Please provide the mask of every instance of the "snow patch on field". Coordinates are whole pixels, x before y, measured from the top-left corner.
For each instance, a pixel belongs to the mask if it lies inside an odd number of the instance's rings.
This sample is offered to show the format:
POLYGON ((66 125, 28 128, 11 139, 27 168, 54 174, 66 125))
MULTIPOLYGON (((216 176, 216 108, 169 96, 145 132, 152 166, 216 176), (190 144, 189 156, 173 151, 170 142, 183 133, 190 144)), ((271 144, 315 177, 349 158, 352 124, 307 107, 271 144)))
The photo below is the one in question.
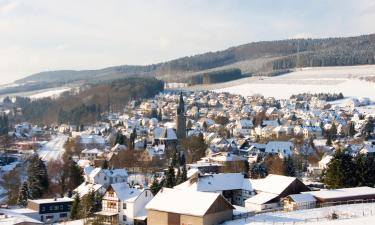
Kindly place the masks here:
POLYGON ((60 96, 63 92, 69 91, 72 89, 68 87, 64 87, 60 89, 50 90, 31 95, 30 98, 33 99, 37 99, 49 97, 56 98, 60 96))
POLYGON ((241 219, 227 222, 223 225, 254 225, 271 224, 278 225, 285 224, 283 225, 299 224, 303 225, 322 224, 326 225, 331 224, 337 225, 341 224, 346 225, 369 224, 375 224, 375 203, 365 203, 367 204, 344 205, 321 208, 306 210, 302 210, 285 213, 270 213, 257 215, 253 217, 249 217, 245 219, 241 219), (335 213, 340 217, 336 220, 330 220, 326 218, 335 213))
POLYGON ((243 79, 222 85, 214 90, 218 92, 226 92, 248 96, 256 94, 260 94, 266 97, 273 97, 286 99, 295 94, 307 92, 310 93, 338 93, 342 92, 346 97, 364 98, 365 97, 375 100, 375 83, 362 80, 360 79, 370 76, 375 76, 375 66, 369 66, 334 67, 310 68, 302 68, 297 71, 276 77, 248 78, 243 79))
POLYGON ((55 136, 48 142, 42 146, 42 148, 37 151, 39 155, 43 161, 50 161, 54 160, 61 159, 64 152, 65 152, 64 145, 68 138, 66 135, 59 135, 55 136))

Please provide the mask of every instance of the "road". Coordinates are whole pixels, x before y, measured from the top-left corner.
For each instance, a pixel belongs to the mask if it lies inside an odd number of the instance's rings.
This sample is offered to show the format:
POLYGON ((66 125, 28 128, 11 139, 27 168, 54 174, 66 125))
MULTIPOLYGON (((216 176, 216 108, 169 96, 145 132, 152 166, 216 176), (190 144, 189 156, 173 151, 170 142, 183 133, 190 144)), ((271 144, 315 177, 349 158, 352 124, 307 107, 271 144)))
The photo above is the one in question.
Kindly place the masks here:
POLYGON ((45 144, 42 148, 37 151, 42 160, 47 162, 52 160, 61 159, 64 152, 65 151, 64 146, 64 145, 68 138, 68 136, 60 134, 56 136, 53 136, 51 140, 45 144))

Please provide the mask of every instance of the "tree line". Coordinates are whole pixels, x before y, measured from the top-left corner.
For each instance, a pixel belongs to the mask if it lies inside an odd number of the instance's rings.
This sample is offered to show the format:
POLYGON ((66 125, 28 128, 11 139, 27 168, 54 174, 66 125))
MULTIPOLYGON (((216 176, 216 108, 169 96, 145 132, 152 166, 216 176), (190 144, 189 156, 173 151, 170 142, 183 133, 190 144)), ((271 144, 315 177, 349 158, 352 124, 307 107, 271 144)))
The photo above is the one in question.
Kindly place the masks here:
POLYGON ((375 184, 375 156, 372 154, 358 154, 355 156, 351 156, 349 149, 337 149, 333 157, 327 165, 327 168, 323 171, 321 179, 329 188, 345 188, 361 186, 368 186, 373 187, 375 184))

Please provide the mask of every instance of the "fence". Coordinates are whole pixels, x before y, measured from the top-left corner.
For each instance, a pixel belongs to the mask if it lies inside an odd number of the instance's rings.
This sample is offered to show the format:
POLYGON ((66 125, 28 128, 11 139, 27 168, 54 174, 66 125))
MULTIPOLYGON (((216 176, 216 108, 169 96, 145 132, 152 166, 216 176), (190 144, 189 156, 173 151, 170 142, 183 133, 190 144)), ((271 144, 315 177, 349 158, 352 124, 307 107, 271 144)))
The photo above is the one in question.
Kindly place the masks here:
POLYGON ((332 212, 332 214, 324 217, 315 217, 300 219, 291 218, 283 217, 285 218, 280 217, 279 220, 281 221, 276 221, 276 217, 274 221, 269 221, 262 219, 254 217, 241 218, 247 223, 253 223, 269 225, 297 225, 307 223, 317 222, 328 221, 339 219, 341 220, 345 219, 349 219, 362 217, 366 216, 375 215, 375 211, 371 210, 363 210, 353 213, 342 213, 332 212), (291 221, 286 221, 289 220, 291 221))
MULTIPOLYGON (((293 218, 284 217, 276 218, 278 216, 275 216, 274 221, 268 221, 261 218, 261 216, 257 217, 253 216, 256 215, 251 213, 238 215, 234 216, 233 219, 242 219, 246 222, 251 223, 249 222, 261 224, 284 225, 293 225, 302 224, 310 222, 317 222, 333 220, 338 219, 347 219, 356 218, 375 215, 375 209, 366 209, 358 210, 350 212, 340 212, 337 210, 331 209, 331 212, 327 212, 328 216, 315 217, 299 219, 293 218)), ((375 203, 375 199, 362 199, 358 200, 337 201, 333 202, 320 203, 316 205, 315 209, 341 205, 362 204, 371 203, 375 203)), ((262 212, 257 213, 257 215, 268 213, 270 212, 285 213, 296 212, 292 211, 287 212, 279 208, 272 211, 262 212)), ((310 209, 313 210, 314 208, 310 209)))

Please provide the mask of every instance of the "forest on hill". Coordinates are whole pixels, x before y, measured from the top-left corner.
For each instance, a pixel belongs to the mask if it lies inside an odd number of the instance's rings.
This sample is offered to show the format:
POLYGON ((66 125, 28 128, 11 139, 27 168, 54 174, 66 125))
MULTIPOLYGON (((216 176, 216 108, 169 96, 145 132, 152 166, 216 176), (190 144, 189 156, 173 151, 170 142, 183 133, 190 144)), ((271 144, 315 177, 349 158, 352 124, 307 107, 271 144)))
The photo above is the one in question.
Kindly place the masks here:
POLYGON ((23 97, 16 97, 16 106, 23 109, 23 116, 25 120, 35 123, 42 124, 60 123, 81 124, 88 124, 96 122, 100 117, 103 112, 107 112, 115 110, 122 110, 129 101, 134 100, 151 97, 164 90, 164 82, 155 78, 146 78, 130 77, 128 78, 98 83, 88 84, 82 87, 78 93, 72 92, 65 92, 57 99, 45 98, 34 100, 23 97))
POLYGON ((254 75, 276 75, 297 67, 343 66, 370 64, 375 64, 375 34, 354 37, 314 39, 293 39, 274 41, 268 41, 256 42, 229 48, 225 50, 184 57, 166 62, 146 66, 128 65, 118 66, 95 70, 72 71, 74 70, 51 71, 38 73, 17 81, 18 83, 31 82, 68 82, 80 80, 108 80, 134 76, 143 77, 155 77, 167 81, 190 82, 193 76, 198 76, 202 74, 217 71, 225 71, 229 69, 239 69, 244 76, 254 75))

